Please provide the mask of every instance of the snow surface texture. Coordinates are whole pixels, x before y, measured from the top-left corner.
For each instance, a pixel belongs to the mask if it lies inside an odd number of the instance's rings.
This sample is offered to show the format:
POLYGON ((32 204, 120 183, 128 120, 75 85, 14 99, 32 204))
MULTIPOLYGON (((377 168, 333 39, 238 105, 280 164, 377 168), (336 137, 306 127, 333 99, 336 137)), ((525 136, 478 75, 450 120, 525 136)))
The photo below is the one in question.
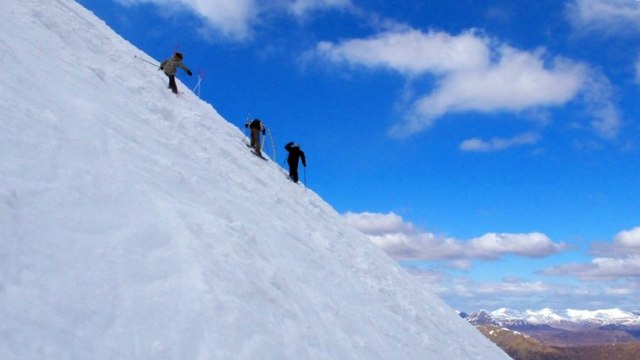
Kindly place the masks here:
POLYGON ((179 83, 184 95, 177 97, 166 88, 166 78, 156 68, 134 57, 150 58, 113 32, 105 24, 72 0, 4 0, 0 10, 0 56, 3 74, 0 89, 0 359, 180 359, 509 359, 506 355, 343 220, 341 216, 313 192, 289 181, 278 164, 257 159, 243 143, 243 133, 179 83))

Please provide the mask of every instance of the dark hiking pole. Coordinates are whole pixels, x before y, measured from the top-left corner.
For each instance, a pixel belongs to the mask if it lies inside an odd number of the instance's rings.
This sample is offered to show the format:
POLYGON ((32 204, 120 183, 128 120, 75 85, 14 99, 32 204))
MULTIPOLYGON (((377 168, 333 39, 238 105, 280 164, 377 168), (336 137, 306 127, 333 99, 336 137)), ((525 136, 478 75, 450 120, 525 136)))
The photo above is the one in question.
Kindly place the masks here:
POLYGON ((287 169, 285 169, 285 162, 287 162, 287 158, 286 156, 283 160, 281 165, 281 169, 285 175, 286 175, 289 180, 291 180, 291 178, 289 174, 287 173, 287 169))

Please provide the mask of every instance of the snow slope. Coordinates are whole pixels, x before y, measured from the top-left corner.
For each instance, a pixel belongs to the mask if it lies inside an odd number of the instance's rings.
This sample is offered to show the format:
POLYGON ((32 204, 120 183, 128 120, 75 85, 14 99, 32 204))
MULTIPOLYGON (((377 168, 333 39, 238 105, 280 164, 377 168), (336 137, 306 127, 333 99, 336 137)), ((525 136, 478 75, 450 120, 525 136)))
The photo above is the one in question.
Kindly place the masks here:
POLYGON ((506 355, 343 220, 341 216, 313 192, 289 181, 277 164, 257 159, 242 143, 244 133, 188 91, 179 98, 167 91, 163 74, 133 56, 149 58, 76 3, 69 0, 4 0, 0 10, 0 59, 3 66, 0 87, 0 329, 0 359, 384 359, 509 359, 506 355))

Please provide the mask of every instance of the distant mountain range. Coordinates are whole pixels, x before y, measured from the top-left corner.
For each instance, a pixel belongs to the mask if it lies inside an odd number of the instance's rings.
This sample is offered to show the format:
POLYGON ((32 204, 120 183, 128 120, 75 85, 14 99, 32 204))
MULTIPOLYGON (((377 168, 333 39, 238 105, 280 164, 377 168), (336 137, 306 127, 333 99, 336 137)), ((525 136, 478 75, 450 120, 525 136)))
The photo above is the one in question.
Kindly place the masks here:
POLYGON ((511 309, 503 308, 493 311, 480 310, 469 314, 460 312, 459 315, 478 328, 484 335, 495 343, 516 360, 541 359, 549 360, 620 359, 640 360, 640 313, 623 311, 619 309, 611 309, 590 311, 569 309, 561 311, 546 309, 521 312, 511 309))
POLYGON ((502 308, 494 311, 481 310, 467 315, 463 313, 459 313, 473 325, 490 325, 503 327, 511 329, 517 329, 538 328, 546 326, 570 331, 596 329, 606 327, 613 329, 636 329, 640 330, 640 313, 636 312, 628 312, 618 309, 609 309, 589 311, 590 310, 582 310, 568 309, 561 311, 556 311, 551 309, 533 310, 529 310, 522 312, 506 308, 502 308))

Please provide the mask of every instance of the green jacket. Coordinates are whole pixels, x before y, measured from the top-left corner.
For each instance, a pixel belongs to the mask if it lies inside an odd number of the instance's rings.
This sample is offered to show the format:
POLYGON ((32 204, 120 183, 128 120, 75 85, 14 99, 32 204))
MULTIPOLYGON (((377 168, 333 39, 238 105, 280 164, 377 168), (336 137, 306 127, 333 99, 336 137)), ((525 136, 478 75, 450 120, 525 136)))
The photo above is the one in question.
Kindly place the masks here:
POLYGON ((174 56, 174 57, 168 59, 163 61, 160 65, 160 67, 164 72, 167 76, 171 75, 175 76, 177 68, 181 68, 188 73, 190 73, 190 72, 189 68, 182 63, 179 59, 174 56))

